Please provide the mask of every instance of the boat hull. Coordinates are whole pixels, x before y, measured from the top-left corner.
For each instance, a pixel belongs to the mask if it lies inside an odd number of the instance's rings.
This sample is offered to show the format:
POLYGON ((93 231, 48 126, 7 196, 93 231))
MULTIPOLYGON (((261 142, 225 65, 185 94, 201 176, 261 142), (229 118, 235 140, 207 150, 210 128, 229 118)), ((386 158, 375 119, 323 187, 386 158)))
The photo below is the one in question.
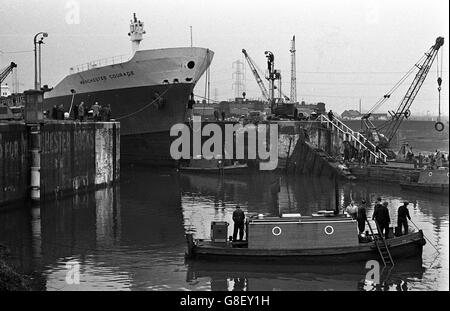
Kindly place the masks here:
MULTIPOLYGON (((243 247, 231 247, 224 243, 220 247, 219 243, 215 243, 200 241, 189 249, 189 238, 188 241, 188 257, 193 259, 206 260, 257 261, 267 262, 268 261, 279 261, 298 262, 314 264, 320 262, 327 263, 334 262, 356 262, 372 260, 380 260, 379 254, 374 243, 361 243, 357 246, 353 247, 345 247, 325 248, 294 250, 270 250, 250 249, 243 247)), ((423 248, 425 242, 422 231, 399 237, 397 237, 387 240, 390 252, 394 260, 402 258, 421 257, 423 248)))
POLYGON ((449 194, 449 185, 447 184, 423 184, 408 182, 401 182, 400 185, 402 189, 408 190, 425 192, 439 194, 449 194))

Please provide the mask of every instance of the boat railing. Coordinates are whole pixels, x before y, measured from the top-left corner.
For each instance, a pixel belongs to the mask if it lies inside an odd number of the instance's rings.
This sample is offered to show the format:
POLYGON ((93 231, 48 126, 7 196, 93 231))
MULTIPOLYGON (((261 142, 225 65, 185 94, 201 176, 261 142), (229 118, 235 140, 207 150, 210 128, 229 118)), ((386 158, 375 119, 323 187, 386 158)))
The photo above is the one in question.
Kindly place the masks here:
POLYGON ((120 55, 96 60, 78 65, 75 66, 70 68, 70 72, 71 74, 86 71, 92 69, 106 66, 110 65, 119 64, 128 61, 130 56, 127 54, 123 54, 125 55, 120 55))

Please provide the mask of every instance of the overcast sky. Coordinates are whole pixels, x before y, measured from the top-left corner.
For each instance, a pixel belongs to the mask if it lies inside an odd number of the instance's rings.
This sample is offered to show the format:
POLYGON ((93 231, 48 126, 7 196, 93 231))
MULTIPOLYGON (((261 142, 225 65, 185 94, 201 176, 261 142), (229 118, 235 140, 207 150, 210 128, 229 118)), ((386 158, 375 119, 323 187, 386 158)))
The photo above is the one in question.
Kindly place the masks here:
MULTIPOLYGON (((283 78, 283 93, 290 95, 290 40, 295 34, 297 49, 297 98, 309 102, 324 101, 328 107, 340 113, 346 109, 357 109, 361 98, 364 110, 371 108, 379 98, 395 84, 433 44, 437 36, 445 36, 443 70, 442 111, 448 115, 448 50, 449 0, 276 0, 228 0, 224 1, 206 0, 168 0, 162 1, 142 0, 0 0, 0 59, 2 67, 11 61, 17 62, 21 90, 33 87, 33 56, 32 51, 34 34, 40 31, 48 32, 43 49, 43 83, 53 87, 67 74, 71 66, 101 58, 130 53, 131 47, 128 36, 129 22, 133 12, 144 22, 147 33, 140 49, 186 46, 190 45, 189 25, 193 27, 193 45, 209 48, 216 53, 211 68, 211 98, 221 100, 234 97, 232 73, 232 62, 243 59, 241 51, 244 47, 260 68, 266 68, 264 51, 269 50, 275 54, 275 66, 281 70, 283 78), (72 11, 79 6, 79 21, 72 11)), ((438 99, 435 63, 412 107, 415 113, 437 113, 438 99)), ((260 90, 247 66, 246 83, 248 97, 260 97, 260 90)), ((381 107, 380 112, 395 108, 399 103, 413 77, 397 92, 388 105, 381 107)), ((201 79, 196 88, 196 94, 205 95, 205 83, 201 79)))

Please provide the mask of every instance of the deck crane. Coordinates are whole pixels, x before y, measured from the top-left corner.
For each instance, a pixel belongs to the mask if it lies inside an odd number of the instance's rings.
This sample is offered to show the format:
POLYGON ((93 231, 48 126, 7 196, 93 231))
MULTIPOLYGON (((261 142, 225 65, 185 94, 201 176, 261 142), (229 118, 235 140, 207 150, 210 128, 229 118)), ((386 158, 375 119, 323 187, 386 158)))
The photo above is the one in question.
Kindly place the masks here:
POLYGON ((279 70, 274 70, 274 56, 272 52, 266 50, 265 54, 267 58, 268 70, 268 74, 266 78, 269 82, 269 92, 263 82, 258 72, 256 65, 253 60, 248 54, 244 48, 242 51, 247 61, 260 89, 264 99, 268 101, 270 105, 272 114, 288 117, 294 116, 295 105, 284 103, 284 100, 290 100, 281 90, 281 74, 279 70), (280 96, 279 98, 275 98, 275 89, 279 88, 280 96), (275 86, 275 82, 276 80, 280 81, 279 87, 275 86))
POLYGON ((253 61, 244 48, 243 50, 242 48, 242 53, 243 53, 247 61, 254 76, 261 91, 264 98, 265 99, 268 101, 269 101, 269 94, 261 78, 256 69, 255 63, 253 61))
POLYGON ((17 65, 13 62, 11 62, 10 65, 6 66, 5 68, 0 71, 0 86, 1 84, 13 70, 13 69, 17 67, 17 65))
MULTIPOLYGON (((411 113, 410 108, 428 73, 437 55, 440 48, 444 43, 444 38, 439 36, 436 40, 434 45, 425 54, 405 75, 401 80, 370 109, 368 113, 363 116, 362 119, 368 133, 368 138, 374 142, 379 148, 388 148, 389 144, 395 136, 400 126, 404 119, 409 117, 411 113), (380 126, 375 128, 374 124, 369 119, 372 113, 391 97, 391 95, 400 85, 416 68, 419 69, 413 81, 398 107, 396 111, 389 111, 390 119, 380 126)), ((442 81, 441 77, 438 77, 438 89, 439 91, 442 81)))

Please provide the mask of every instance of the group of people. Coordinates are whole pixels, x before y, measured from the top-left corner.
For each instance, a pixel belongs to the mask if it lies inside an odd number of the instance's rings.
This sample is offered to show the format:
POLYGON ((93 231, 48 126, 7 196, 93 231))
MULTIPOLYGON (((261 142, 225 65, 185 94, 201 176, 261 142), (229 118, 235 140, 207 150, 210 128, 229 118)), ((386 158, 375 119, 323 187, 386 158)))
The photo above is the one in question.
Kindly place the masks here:
MULTIPOLYGON (((110 121, 111 117, 111 108, 109 104, 101 106, 96 101, 90 108, 92 112, 93 121, 97 122, 100 121, 110 121)), ((72 108, 73 114, 73 120, 78 120, 82 122, 88 120, 88 114, 89 110, 86 106, 83 101, 78 105, 74 104, 72 108)), ((69 112, 65 112, 62 103, 58 106, 54 105, 51 112, 51 118, 55 120, 62 120, 70 118, 69 112)))
MULTIPOLYGON (((91 104, 92 115, 94 122, 101 121, 110 121, 111 117, 111 109, 110 104, 101 106, 97 103, 99 102, 95 102, 92 106, 91 104)), ((82 122, 86 120, 88 115, 88 110, 83 101, 78 105, 74 105, 73 108, 73 112, 74 120, 79 120, 82 122)))
POLYGON ((441 150, 436 150, 436 152, 428 155, 424 155, 420 153, 415 157, 413 159, 416 168, 418 168, 435 169, 439 167, 448 167, 449 165, 449 156, 443 152, 439 151, 441 150))
MULTIPOLYGON (((374 219, 378 225, 379 229, 379 234, 384 235, 386 239, 389 237, 389 226, 391 222, 388 206, 388 202, 382 202, 381 197, 378 197, 374 207, 374 211, 372 217, 373 221, 374 219)), ((366 201, 363 199, 360 206, 356 206, 355 202, 353 201, 345 208, 345 212, 350 215, 353 219, 357 220, 359 233, 361 234, 364 233, 367 219, 366 206, 366 201)), ((405 201, 397 210, 397 226, 400 234, 402 234, 402 227, 404 230, 404 234, 408 234, 408 220, 412 220, 411 219, 408 208, 409 202, 405 201)))
POLYGON ((51 118, 55 120, 62 120, 66 119, 65 112, 62 104, 61 104, 58 106, 54 105, 51 111, 51 118))
MULTIPOLYGON (((389 239, 389 226, 391 222, 388 206, 388 202, 382 202, 382 198, 378 197, 374 207, 374 211, 371 218, 377 223, 380 237, 384 234, 385 239, 389 239)), ((359 234, 364 234, 367 220, 367 211, 366 207, 367 203, 365 200, 361 200, 361 205, 357 206, 353 200, 352 200, 348 206, 343 211, 357 221, 359 234)), ((238 204, 235 210, 233 213, 232 218, 234 222, 234 227, 232 239, 234 241, 242 241, 244 236, 245 226, 245 214, 238 204), (237 239, 239 233, 239 240, 237 239)), ((397 220, 398 234, 408 234, 408 222, 411 218, 408 208, 409 202, 405 201, 397 210, 397 220)))

